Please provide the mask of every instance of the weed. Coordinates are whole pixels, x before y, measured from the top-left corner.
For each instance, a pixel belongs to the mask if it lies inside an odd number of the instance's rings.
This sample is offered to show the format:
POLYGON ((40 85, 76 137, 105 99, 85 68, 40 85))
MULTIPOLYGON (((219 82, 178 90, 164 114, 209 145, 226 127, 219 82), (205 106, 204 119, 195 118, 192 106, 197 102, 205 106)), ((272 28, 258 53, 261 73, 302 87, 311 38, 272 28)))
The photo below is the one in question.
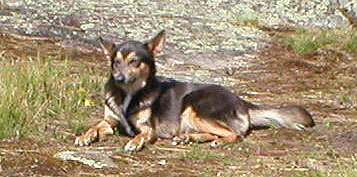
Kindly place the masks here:
POLYGON ((310 171, 300 172, 296 172, 290 175, 287 176, 292 177, 306 177, 304 176, 313 177, 322 177, 329 176, 327 172, 323 172, 315 170, 308 170, 310 171))
POLYGON ((326 121, 324 125, 325 125, 327 129, 332 129, 333 125, 331 122, 327 121, 326 121))
POLYGON ((245 15, 247 16, 242 16, 239 18, 241 22, 245 25, 251 25, 255 26, 259 24, 259 20, 258 20, 257 16, 253 15, 245 15))
POLYGON ((258 14, 252 12, 250 13, 240 14, 235 16, 235 20, 234 23, 239 26, 243 25, 246 26, 258 26, 259 24, 258 14))
POLYGON ((321 30, 319 31, 315 31, 307 30, 303 28, 297 28, 295 31, 296 34, 291 36, 287 39, 287 44, 289 48, 291 48, 294 52, 299 53, 308 53, 314 51, 327 45, 330 44, 337 42, 337 36, 335 33, 321 30))
POLYGON ((349 177, 353 177, 357 176, 357 162, 356 158, 352 157, 351 160, 352 163, 351 166, 345 167, 341 166, 339 169, 339 170, 335 176, 349 177))
POLYGON ((357 52, 357 36, 355 30, 333 30, 311 29, 309 30, 305 28, 301 27, 294 28, 294 34, 290 35, 286 40, 285 44, 296 53, 303 54, 315 51, 319 49, 324 47, 329 46, 333 48, 342 48, 351 52, 357 52))
POLYGON ((349 41, 347 42, 346 42, 345 46, 347 49, 348 50, 351 52, 357 52, 357 36, 354 32, 353 36, 352 34, 351 37, 349 41))
POLYGON ((99 92, 101 84, 99 80, 91 78, 91 70, 87 67, 80 65, 71 65, 65 61, 51 61, 51 58, 25 61, 12 61, 1 58, 0 64, 4 69, 0 70, 0 139, 15 137, 20 137, 28 135, 34 135, 40 132, 40 127, 50 124, 55 120, 60 120, 65 124, 67 128, 76 133, 83 130, 82 123, 84 118, 88 116, 88 110, 94 106, 86 104, 86 100, 92 100, 90 94, 99 92), (74 72, 77 68, 78 72, 74 72))
POLYGON ((355 80, 342 80, 343 82, 339 83, 342 85, 340 86, 346 89, 352 89, 357 88, 357 84, 355 80))
POLYGON ((199 174, 199 176, 204 177, 210 177, 217 176, 214 172, 208 169, 206 169, 202 170, 199 174))
POLYGON ((342 103, 347 106, 350 107, 352 107, 357 106, 357 95, 351 94, 343 94, 341 97, 341 103, 342 103))
POLYGON ((313 177, 326 177, 324 176, 333 177, 353 177, 357 176, 357 166, 355 165, 351 165, 353 166, 345 167, 341 167, 331 172, 327 172, 315 170, 309 170, 305 172, 294 172, 293 174, 287 175, 290 177, 302 177, 306 176, 313 177))
POLYGON ((179 155, 180 158, 184 158, 199 159, 209 159, 222 158, 223 156, 223 154, 213 152, 210 150, 206 148, 201 148, 197 145, 195 143, 192 147, 192 149, 190 151, 179 155))

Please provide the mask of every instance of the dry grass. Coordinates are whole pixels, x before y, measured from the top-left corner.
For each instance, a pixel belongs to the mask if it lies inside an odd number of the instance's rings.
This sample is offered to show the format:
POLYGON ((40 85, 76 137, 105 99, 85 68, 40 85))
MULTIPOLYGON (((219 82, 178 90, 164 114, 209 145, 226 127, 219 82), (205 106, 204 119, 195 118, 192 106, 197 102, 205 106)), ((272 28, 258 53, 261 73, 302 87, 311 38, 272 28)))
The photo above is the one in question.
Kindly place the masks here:
POLYGON ((40 57, 34 59, 30 57, 19 60, 13 60, 3 56, 0 59, 0 64, 4 69, 0 70, 0 139, 15 137, 18 138, 25 136, 33 136, 43 133, 48 125, 55 121, 59 121, 65 125, 63 131, 67 131, 71 133, 79 133, 83 131, 83 121, 100 103, 97 96, 100 95, 103 81, 103 77, 93 77, 95 70, 89 66, 84 65, 83 63, 64 60, 59 60, 59 58, 49 57, 44 58, 40 57))
MULTIPOLYGON (((121 149, 129 139, 121 135, 111 137, 88 148, 78 148, 73 146, 74 135, 80 133, 102 114, 101 95, 106 73, 105 64, 85 60, 88 56, 69 55, 65 50, 60 52, 49 44, 44 44, 49 50, 45 53, 37 48, 45 48, 41 44, 31 45, 17 41, 0 41, 2 54, 0 62, 4 69, 0 71, 0 134, 2 140, 0 144, 0 170, 3 175, 44 176, 63 176, 67 175, 88 176, 110 175, 129 176, 278 176, 342 176, 351 177, 357 175, 356 148, 355 144, 357 140, 356 105, 355 91, 357 86, 354 81, 357 76, 357 58, 350 48, 346 48, 342 45, 332 51, 330 47, 336 45, 340 37, 333 37, 333 40, 317 40, 321 43, 307 53, 294 50, 292 45, 299 44, 292 41, 290 45, 280 41, 292 40, 301 33, 282 33, 272 47, 260 53, 258 65, 248 69, 256 72, 236 72, 233 76, 245 83, 231 89, 238 93, 242 93, 245 99, 260 104, 276 105, 296 103, 307 107, 312 113, 317 125, 311 131, 301 132, 292 130, 276 129, 254 131, 241 142, 230 144, 219 149, 210 149, 207 144, 195 144, 191 146, 172 147, 169 140, 162 140, 153 145, 147 145, 143 151, 133 154, 125 154, 121 149), (63 150, 86 151, 96 151, 112 153, 118 168, 106 169, 95 169, 77 162, 56 160, 52 155, 63 150), (261 94, 247 94, 254 92, 261 94)), ((324 33, 322 39, 330 35, 324 33)))

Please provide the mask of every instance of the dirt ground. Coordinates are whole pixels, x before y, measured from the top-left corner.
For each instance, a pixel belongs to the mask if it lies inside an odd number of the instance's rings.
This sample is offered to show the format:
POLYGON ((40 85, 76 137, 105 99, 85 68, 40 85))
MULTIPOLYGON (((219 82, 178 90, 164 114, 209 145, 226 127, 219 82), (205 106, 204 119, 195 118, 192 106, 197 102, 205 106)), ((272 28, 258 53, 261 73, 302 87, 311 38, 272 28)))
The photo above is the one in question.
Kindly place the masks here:
MULTIPOLYGON (((316 176, 356 174, 357 142, 357 107, 356 102, 347 103, 340 100, 345 95, 357 95, 356 87, 345 87, 343 83, 357 78, 357 58, 355 54, 331 49, 327 49, 306 54, 297 54, 279 43, 279 35, 274 33, 275 37, 272 45, 261 51, 257 60, 249 67, 240 69, 228 75, 226 71, 211 71, 217 74, 234 79, 240 82, 228 88, 245 99, 255 103, 275 106, 291 104, 303 105, 312 113, 316 126, 308 131, 300 131, 281 129, 253 130, 246 138, 233 144, 229 144, 217 149, 212 149, 206 144, 197 144, 173 146, 170 140, 158 140, 155 144, 146 146, 142 151, 131 154, 123 152, 123 147, 129 138, 122 135, 111 136, 107 140, 96 143, 89 147, 77 147, 73 146, 74 134, 70 132, 68 138, 62 140, 54 139, 52 134, 45 131, 40 137, 30 137, 18 139, 8 139, 0 141, 0 176, 7 176, 316 176), (67 150, 74 151, 87 151, 108 154, 118 167, 112 168, 104 168, 98 169, 76 161, 64 161, 54 157, 56 153, 67 150)), ((39 47, 50 55, 59 48, 51 43, 41 42, 23 41, 2 37, 7 41, 1 45, 14 56, 36 55, 39 47)), ((74 60, 85 60, 89 63, 97 62, 95 58, 100 55, 85 54, 62 49, 74 60)), ((181 65, 174 68, 179 72, 183 72, 192 66, 181 65)), ((96 120, 95 116, 88 118, 87 127, 91 125, 96 120)))

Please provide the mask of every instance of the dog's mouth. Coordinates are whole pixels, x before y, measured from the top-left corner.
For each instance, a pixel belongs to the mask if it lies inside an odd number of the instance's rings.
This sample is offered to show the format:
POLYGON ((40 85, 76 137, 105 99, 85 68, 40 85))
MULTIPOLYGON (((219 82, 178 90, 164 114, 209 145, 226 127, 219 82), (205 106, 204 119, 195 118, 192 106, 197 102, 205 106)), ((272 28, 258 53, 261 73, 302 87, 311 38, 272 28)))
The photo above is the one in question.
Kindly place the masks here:
POLYGON ((141 89, 145 87, 147 83, 146 80, 142 80, 137 78, 132 78, 134 79, 131 79, 125 82, 115 82, 114 80, 114 84, 118 87, 119 87, 125 91, 123 92, 130 93, 134 93, 141 89))
POLYGON ((136 78, 129 78, 127 79, 115 80, 115 84, 118 85, 128 85, 133 84, 136 80, 136 78))

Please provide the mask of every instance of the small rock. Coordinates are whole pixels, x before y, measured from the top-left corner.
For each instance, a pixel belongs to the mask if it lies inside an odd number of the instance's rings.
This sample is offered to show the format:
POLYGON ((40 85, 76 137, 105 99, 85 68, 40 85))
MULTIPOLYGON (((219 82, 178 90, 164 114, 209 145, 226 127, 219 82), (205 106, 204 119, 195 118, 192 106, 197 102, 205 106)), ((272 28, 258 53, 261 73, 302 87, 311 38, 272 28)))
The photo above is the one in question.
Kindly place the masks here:
POLYGON ((84 24, 80 26, 81 29, 86 30, 91 29, 95 27, 95 24, 91 23, 87 23, 89 24, 84 24))
POLYGON ((166 165, 167 161, 165 160, 161 160, 157 163, 160 165, 166 165))
POLYGON ((78 161, 82 163, 90 166, 96 168, 100 168, 109 167, 114 168, 118 166, 113 162, 108 153, 97 151, 87 151, 83 152, 69 151, 62 151, 64 152, 60 152, 54 155, 55 158, 58 158, 62 160, 71 160, 78 161))

